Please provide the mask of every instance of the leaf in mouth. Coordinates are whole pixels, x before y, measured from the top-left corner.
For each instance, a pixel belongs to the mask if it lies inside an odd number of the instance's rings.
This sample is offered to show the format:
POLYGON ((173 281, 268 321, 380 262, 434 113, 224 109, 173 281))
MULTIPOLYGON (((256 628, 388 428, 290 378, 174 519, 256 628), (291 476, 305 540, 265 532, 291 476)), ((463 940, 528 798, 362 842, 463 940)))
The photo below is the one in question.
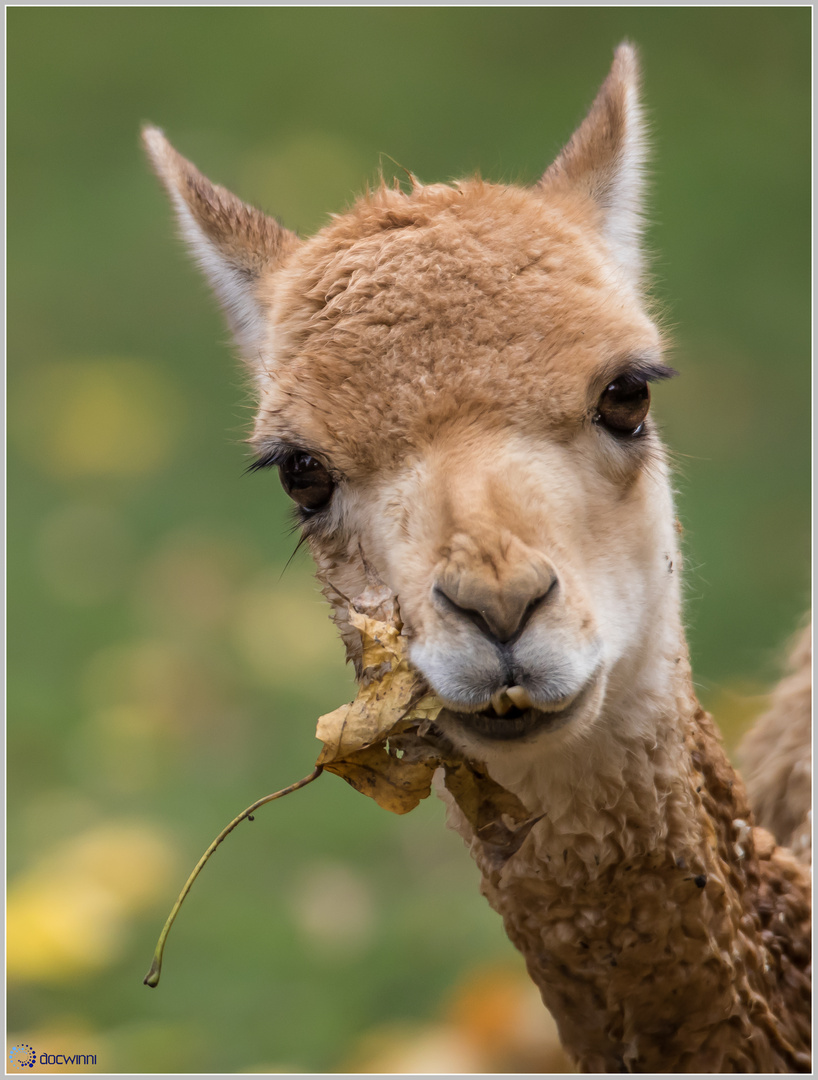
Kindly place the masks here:
POLYGON ((398 814, 407 813, 430 793, 433 774, 441 763, 439 755, 432 746, 418 743, 419 753, 406 754, 401 748, 390 745, 390 739, 403 735, 423 721, 434 721, 444 706, 432 695, 426 694, 408 660, 407 638, 401 636, 399 615, 393 597, 391 611, 383 595, 383 587, 370 587, 349 606, 349 621, 361 633, 363 652, 361 687, 355 700, 319 718, 315 736, 325 744, 316 763, 343 778, 357 790, 373 798, 382 807, 398 814))
POLYGON ((361 632, 363 648, 362 687, 355 701, 319 718, 316 735, 325 745, 316 763, 342 777, 357 790, 373 798, 382 807, 400 815, 408 812, 430 793, 434 771, 444 767, 445 785, 488 853, 504 861, 519 848, 535 821, 520 800, 493 780, 484 766, 455 752, 450 745, 424 735, 443 710, 443 705, 432 693, 422 696, 422 688, 408 661, 406 638, 400 635, 400 618, 395 599, 385 600, 382 587, 370 587, 350 605, 349 620, 361 632))

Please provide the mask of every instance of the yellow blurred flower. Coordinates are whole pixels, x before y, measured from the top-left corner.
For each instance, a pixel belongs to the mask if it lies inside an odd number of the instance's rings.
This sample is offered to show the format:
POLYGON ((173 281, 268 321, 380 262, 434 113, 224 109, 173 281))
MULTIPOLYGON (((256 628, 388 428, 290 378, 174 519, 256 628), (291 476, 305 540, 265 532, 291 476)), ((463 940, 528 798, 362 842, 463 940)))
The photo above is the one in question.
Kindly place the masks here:
POLYGON ((176 862, 167 839, 156 829, 145 824, 125 821, 98 826, 75 837, 61 848, 43 856, 10 884, 7 905, 7 968, 9 978, 30 981, 55 982, 104 967, 115 959, 124 944, 130 916, 147 906, 165 890, 176 862))
POLYGON ((164 373, 146 362, 130 359, 103 358, 49 363, 31 369, 15 389, 10 431, 24 453, 50 475, 63 478, 90 475, 136 475, 152 472, 163 464, 178 437, 183 416, 182 399, 164 373))

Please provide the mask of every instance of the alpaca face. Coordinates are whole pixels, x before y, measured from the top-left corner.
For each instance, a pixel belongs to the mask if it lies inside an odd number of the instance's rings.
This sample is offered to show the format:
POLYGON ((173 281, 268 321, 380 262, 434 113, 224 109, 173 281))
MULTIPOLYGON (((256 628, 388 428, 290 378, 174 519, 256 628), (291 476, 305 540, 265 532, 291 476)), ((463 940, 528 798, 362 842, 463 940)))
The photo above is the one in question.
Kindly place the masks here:
POLYGON ((398 595, 413 663, 448 706, 442 721, 452 739, 471 753, 526 753, 531 742, 549 744, 588 730, 616 697, 621 702, 652 655, 664 647, 656 631, 676 583, 668 573, 676 559, 672 508, 662 449, 648 413, 648 384, 671 373, 662 363, 660 335, 643 308, 639 269, 639 191, 643 141, 634 53, 624 45, 586 120, 536 187, 527 189, 469 181, 452 186, 415 184, 410 194, 380 188, 306 242, 203 177, 153 129, 144 134, 149 153, 176 206, 182 229, 219 296, 254 375, 260 402, 252 438, 259 468, 276 465, 293 499, 348 651, 356 662, 359 638, 346 622, 347 601, 379 578, 398 595))
POLYGON ((442 722, 451 738, 483 754, 494 745, 548 740, 563 728, 587 728, 603 706, 609 675, 644 642, 657 604, 664 604, 668 576, 667 495, 662 449, 646 411, 646 384, 668 373, 660 361, 660 339, 630 285, 574 202, 545 200, 540 193, 476 183, 419 189, 409 196, 383 190, 302 247, 266 299, 273 316, 266 370, 259 375, 261 403, 252 440, 260 460, 281 463, 285 482, 308 466, 307 505, 299 512, 322 581, 354 660, 359 636, 346 625, 344 597, 355 597, 376 574, 398 595, 414 664, 449 708, 442 722))

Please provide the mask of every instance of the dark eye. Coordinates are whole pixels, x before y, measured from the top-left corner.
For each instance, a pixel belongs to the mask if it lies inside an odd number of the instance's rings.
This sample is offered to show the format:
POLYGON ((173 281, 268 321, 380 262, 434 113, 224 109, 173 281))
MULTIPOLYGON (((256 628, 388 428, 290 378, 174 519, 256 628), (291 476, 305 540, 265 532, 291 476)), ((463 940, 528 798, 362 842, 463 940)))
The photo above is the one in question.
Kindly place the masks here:
POLYGON ((313 457, 304 451, 294 451, 279 468, 280 479, 285 491, 297 504, 310 513, 320 510, 328 503, 334 489, 335 485, 327 469, 313 457))
POLYGON ((601 424, 616 435, 638 436, 643 433, 643 425, 650 406, 650 393, 648 384, 644 379, 633 376, 624 376, 609 384, 600 396, 593 422, 601 424))

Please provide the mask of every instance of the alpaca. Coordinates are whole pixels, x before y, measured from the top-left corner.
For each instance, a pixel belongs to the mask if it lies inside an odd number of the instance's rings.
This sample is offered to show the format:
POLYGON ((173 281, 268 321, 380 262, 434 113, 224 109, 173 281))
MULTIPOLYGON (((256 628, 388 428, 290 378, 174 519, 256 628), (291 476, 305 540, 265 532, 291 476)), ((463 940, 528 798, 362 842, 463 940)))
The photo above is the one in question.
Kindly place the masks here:
POLYGON ((771 831, 779 844, 789 847, 803 860, 809 861, 811 844, 811 760, 809 754, 811 733, 812 679, 811 625, 807 625, 798 635, 789 658, 789 671, 774 691, 769 710, 760 717, 739 748, 739 756, 744 768, 747 789, 758 823, 771 831))
POLYGON ((636 51, 625 43, 585 120, 536 186, 528 188, 468 180, 450 185, 413 183, 410 193, 380 185, 306 241, 205 178, 152 127, 143 132, 147 151, 175 206, 181 229, 225 309, 259 397, 254 429, 255 469, 277 468, 316 562, 318 576, 350 658, 360 667, 360 637, 350 624, 346 597, 356 597, 376 576, 398 597, 412 665, 445 705, 432 733, 517 798, 531 816, 523 837, 498 844, 496 830, 474 830, 453 798, 447 810, 481 871, 483 892, 519 949, 570 1054, 584 1071, 802 1071, 810 1069, 810 904, 808 870, 753 821, 744 788, 693 690, 680 609, 679 538, 665 453, 649 413, 650 384, 675 374, 662 360, 663 336, 647 308, 640 240, 644 132, 636 51))

